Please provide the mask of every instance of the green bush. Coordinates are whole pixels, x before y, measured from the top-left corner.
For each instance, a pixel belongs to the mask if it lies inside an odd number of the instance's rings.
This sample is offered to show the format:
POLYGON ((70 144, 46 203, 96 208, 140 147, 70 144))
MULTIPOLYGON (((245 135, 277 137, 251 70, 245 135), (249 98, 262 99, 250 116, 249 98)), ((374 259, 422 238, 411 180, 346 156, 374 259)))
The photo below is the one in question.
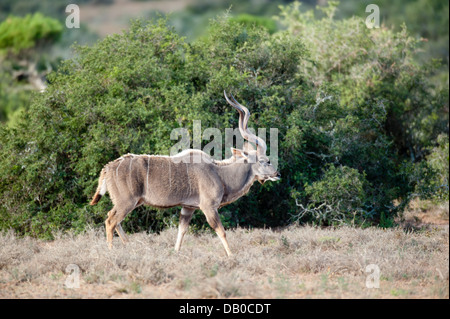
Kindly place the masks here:
POLYGON ((11 76, 6 72, 0 72, 0 122, 10 121, 10 124, 14 122, 22 106, 29 104, 30 96, 30 90, 20 90, 20 85, 12 85, 13 81, 11 76))
POLYGON ((449 198, 449 138, 447 134, 442 134, 438 136, 437 142, 438 144, 436 147, 430 148, 430 153, 426 158, 426 160, 422 162, 414 168, 414 170, 410 175, 410 179, 413 180, 416 186, 414 196, 420 197, 423 199, 431 199, 437 202, 448 202, 449 198))
POLYGON ((305 186, 305 194, 310 197, 310 202, 309 207, 304 209, 297 218, 302 218, 308 213, 312 215, 312 222, 321 225, 329 225, 343 223, 351 223, 355 224, 355 219, 362 220, 365 216, 363 210, 364 204, 367 200, 365 190, 367 182, 364 175, 359 173, 358 170, 343 166, 336 167, 330 164, 325 171, 321 179, 305 186))
POLYGON ((270 34, 273 34, 277 29, 276 23, 273 19, 265 17, 256 16, 248 14, 241 14, 233 18, 231 18, 231 20, 239 23, 245 26, 256 26, 265 28, 270 34))
POLYGON ((34 84, 41 83, 38 80, 42 74, 41 71, 45 71, 52 66, 52 62, 44 52, 52 44, 60 38, 63 29, 62 24, 57 20, 44 16, 38 12, 32 15, 29 14, 23 17, 10 16, 0 23, 0 122, 8 122, 7 125, 15 123, 16 119, 23 108, 27 107, 29 103, 31 92, 34 88, 34 84))
POLYGON ((307 184, 305 186, 305 193, 311 197, 312 202, 316 203, 325 202, 331 203, 342 202, 342 206, 347 210, 353 210, 361 207, 365 199, 364 184, 366 183, 364 175, 362 175, 355 169, 343 166, 337 167, 333 165, 329 165, 321 179, 312 183, 311 185, 307 184))
POLYGON ((30 13, 24 17, 20 17, 10 16, 0 24, 0 51, 12 51, 12 53, 17 54, 22 51, 28 49, 41 45, 51 43, 58 39, 61 35, 63 28, 61 24, 58 20, 44 16, 39 12, 32 15, 30 13))

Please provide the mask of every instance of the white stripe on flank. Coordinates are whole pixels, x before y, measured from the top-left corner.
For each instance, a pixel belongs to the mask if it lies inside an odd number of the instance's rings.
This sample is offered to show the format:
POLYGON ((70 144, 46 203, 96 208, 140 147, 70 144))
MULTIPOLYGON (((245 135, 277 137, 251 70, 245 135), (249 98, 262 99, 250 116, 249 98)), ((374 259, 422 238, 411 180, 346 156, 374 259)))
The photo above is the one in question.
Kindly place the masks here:
POLYGON ((190 196, 192 191, 191 190, 191 184, 189 174, 189 165, 185 165, 186 169, 187 180, 189 185, 189 192, 188 196, 190 196))
POLYGON ((116 176, 118 176, 118 170, 123 161, 124 158, 122 157, 118 158, 121 160, 119 164, 116 169, 116 176))
POLYGON ((169 189, 171 189, 171 162, 173 162, 169 160, 168 163, 169 161, 169 189))
POLYGON ((144 194, 146 195, 148 191, 148 185, 149 173, 150 159, 150 155, 148 155, 148 162, 147 169, 146 184, 146 192, 144 194))
POLYGON ((130 160, 129 169, 129 175, 127 179, 127 186, 130 193, 132 193, 132 187, 129 185, 132 185, 132 178, 131 174, 132 170, 132 165, 134 158, 134 156, 132 155, 130 160))
POLYGON ((119 184, 117 183, 118 171, 119 168, 122 163, 124 158, 122 157, 118 158, 121 160, 119 164, 116 169, 115 181, 117 189, 120 191, 119 188, 119 184))

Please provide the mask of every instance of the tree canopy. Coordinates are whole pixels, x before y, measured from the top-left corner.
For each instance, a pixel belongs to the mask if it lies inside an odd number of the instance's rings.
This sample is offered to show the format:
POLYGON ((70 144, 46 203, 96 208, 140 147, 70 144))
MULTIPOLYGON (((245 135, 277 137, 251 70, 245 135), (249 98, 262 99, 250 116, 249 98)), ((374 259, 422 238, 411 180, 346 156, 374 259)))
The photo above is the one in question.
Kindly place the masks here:
POLYGON ((29 14, 23 17, 10 16, 0 24, 0 50, 12 51, 12 53, 17 54, 24 50, 37 47, 41 45, 50 43, 58 39, 61 35, 63 29, 62 26, 58 20, 44 16, 40 13, 32 14, 34 15, 29 14))

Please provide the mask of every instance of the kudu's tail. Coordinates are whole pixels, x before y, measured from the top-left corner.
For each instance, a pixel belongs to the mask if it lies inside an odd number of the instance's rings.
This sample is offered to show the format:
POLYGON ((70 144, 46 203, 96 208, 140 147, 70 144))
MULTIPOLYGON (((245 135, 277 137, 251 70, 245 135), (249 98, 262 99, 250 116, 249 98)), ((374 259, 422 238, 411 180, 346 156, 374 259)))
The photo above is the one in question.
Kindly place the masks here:
POLYGON ((105 171, 103 168, 100 174, 98 186, 96 192, 93 197, 90 203, 90 205, 94 205, 98 203, 98 202, 101 198, 106 192, 107 191, 105 171))

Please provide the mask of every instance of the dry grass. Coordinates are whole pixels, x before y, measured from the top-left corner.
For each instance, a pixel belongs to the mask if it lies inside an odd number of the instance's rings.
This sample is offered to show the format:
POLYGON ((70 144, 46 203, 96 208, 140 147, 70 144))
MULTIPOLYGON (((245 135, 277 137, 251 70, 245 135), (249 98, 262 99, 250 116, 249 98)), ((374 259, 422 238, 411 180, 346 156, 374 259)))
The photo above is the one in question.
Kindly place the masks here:
POLYGON ((449 230, 447 226, 420 232, 405 233, 402 229, 359 229, 346 227, 337 229, 322 229, 310 227, 293 227, 280 231, 261 229, 250 230, 238 229, 226 233, 235 256, 227 259, 218 238, 212 234, 193 235, 187 234, 181 252, 175 253, 173 247, 176 237, 176 229, 169 229, 158 235, 141 233, 130 235, 130 242, 126 247, 115 237, 113 251, 108 251, 103 230, 90 230, 78 236, 62 235, 50 243, 29 238, 18 238, 12 233, 0 234, 0 298, 231 298, 449 298, 449 230), (381 270, 380 289, 366 289, 366 267, 370 264, 376 264, 381 270), (69 264, 76 264, 80 270, 80 288, 66 288, 65 283, 70 273, 65 273, 69 264))

